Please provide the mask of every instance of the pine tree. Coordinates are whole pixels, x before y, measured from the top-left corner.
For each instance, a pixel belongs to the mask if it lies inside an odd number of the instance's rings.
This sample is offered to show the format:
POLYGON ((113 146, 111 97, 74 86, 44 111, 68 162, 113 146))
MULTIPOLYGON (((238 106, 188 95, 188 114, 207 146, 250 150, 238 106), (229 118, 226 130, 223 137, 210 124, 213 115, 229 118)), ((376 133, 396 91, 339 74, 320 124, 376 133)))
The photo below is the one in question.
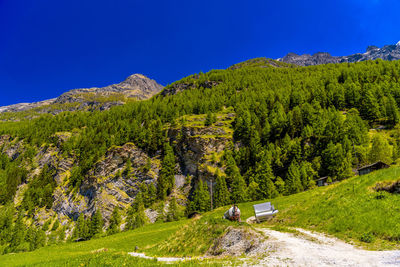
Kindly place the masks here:
POLYGON ((123 172, 123 176, 126 177, 128 177, 130 174, 132 170, 132 166, 131 161, 132 160, 128 159, 124 170, 123 172))
POLYGON ((14 224, 14 226, 12 230, 12 236, 10 244, 10 247, 14 249, 20 245, 24 240, 25 236, 25 231, 26 227, 23 222, 23 211, 21 211, 18 215, 17 219, 14 224))
POLYGON ((59 230, 59 233, 58 238, 59 242, 64 242, 65 240, 66 235, 65 234, 66 229, 65 227, 61 227, 59 230))
POLYGON ((143 203, 143 202, 139 203, 138 202, 138 206, 136 214, 135 213, 133 228, 137 228, 141 227, 147 223, 148 223, 148 218, 145 213, 145 209, 143 203))
POLYGON ((165 199, 167 195, 169 195, 172 191, 175 181, 174 174, 175 176, 175 159, 174 154, 172 148, 169 144, 170 143, 166 142, 164 148, 164 156, 160 173, 158 180, 158 197, 163 200, 165 199))
POLYGON ((102 230, 104 225, 104 221, 101 213, 99 209, 98 208, 92 217, 91 220, 90 228, 90 232, 91 236, 95 236, 98 234, 102 233, 102 230))
POLYGON ((38 248, 42 247, 46 245, 46 236, 45 232, 41 229, 40 228, 35 231, 35 236, 33 240, 33 242, 31 246, 32 249, 30 250, 34 250, 38 248))
POLYGON ((217 172, 217 176, 216 181, 214 196, 214 200, 213 202, 216 208, 222 206, 228 205, 230 202, 230 194, 227 187, 225 179, 226 178, 218 173, 220 172, 217 172))
POLYGON ((288 194, 292 194, 301 192, 303 189, 300 178, 300 172, 299 167, 297 162, 292 162, 288 170, 286 182, 286 189, 288 194))
POLYGON ((210 112, 208 112, 206 116, 205 122, 205 126, 209 126, 213 124, 215 122, 214 119, 213 114, 210 112))
POLYGON ((315 182, 314 178, 316 177, 317 173, 312 167, 312 164, 308 162, 301 162, 300 167, 300 178, 302 185, 302 186, 304 189, 308 189, 313 187, 315 186, 315 182))
POLYGON ((233 157, 231 152, 227 152, 229 153, 225 153, 226 167, 225 171, 226 175, 227 175, 226 180, 228 187, 232 185, 231 184, 233 180, 233 176, 238 170, 235 160, 233 157))
POLYGON ((164 221, 166 216, 165 215, 164 206, 164 202, 159 202, 157 205, 157 214, 158 212, 157 220, 155 221, 159 222, 163 222, 164 221))
POLYGON ((109 228, 108 226, 107 233, 109 235, 114 234, 120 232, 120 228, 121 218, 119 211, 119 208, 116 206, 114 209, 110 219, 109 228))
POLYGON ((177 204, 176 199, 175 197, 172 197, 169 204, 169 211, 168 211, 166 220, 170 222, 173 221, 177 221, 179 219, 178 208, 177 204))
POLYGON ((209 211, 210 209, 210 197, 207 184, 200 180, 195 190, 193 195, 193 199, 190 203, 189 208, 190 211, 202 212, 209 211))
POLYGON ((90 231, 89 227, 88 222, 85 218, 83 213, 81 213, 77 220, 75 228, 73 233, 73 237, 76 238, 81 238, 85 239, 85 240, 90 238, 90 231))
POLYGON ((240 173, 239 169, 234 161, 232 161, 229 163, 233 165, 230 166, 230 174, 232 182, 231 187, 231 199, 234 203, 238 203, 246 201, 247 197, 246 196, 246 184, 241 174, 240 173))
POLYGON ((155 183, 150 183, 148 186, 148 197, 149 201, 148 206, 152 205, 156 200, 157 194, 157 190, 154 184, 155 183))
POLYGON ((375 134, 372 140, 372 145, 369 154, 369 161, 371 162, 382 161, 388 164, 390 164, 392 160, 392 148, 389 144, 386 138, 385 138, 381 135, 376 135, 375 134))
POLYGON ((260 192, 259 186, 254 180, 252 176, 250 179, 249 185, 247 188, 246 194, 248 198, 248 200, 253 201, 259 200, 262 199, 260 192))
POLYGON ((59 228, 60 224, 58 219, 57 218, 53 224, 51 231, 55 231, 59 228))
POLYGON ((279 194, 281 194, 281 195, 286 193, 286 185, 282 178, 281 177, 277 177, 275 183, 276 188, 279 194))
POLYGON ((125 229, 123 230, 130 230, 134 229, 135 221, 135 215, 136 211, 134 207, 131 205, 128 210, 127 213, 125 229))
POLYGON ((273 182, 274 178, 275 178, 272 171, 269 161, 266 154, 262 153, 260 161, 256 163, 256 169, 255 182, 258 184, 259 188, 259 194, 261 197, 265 199, 277 197, 278 193, 273 182))

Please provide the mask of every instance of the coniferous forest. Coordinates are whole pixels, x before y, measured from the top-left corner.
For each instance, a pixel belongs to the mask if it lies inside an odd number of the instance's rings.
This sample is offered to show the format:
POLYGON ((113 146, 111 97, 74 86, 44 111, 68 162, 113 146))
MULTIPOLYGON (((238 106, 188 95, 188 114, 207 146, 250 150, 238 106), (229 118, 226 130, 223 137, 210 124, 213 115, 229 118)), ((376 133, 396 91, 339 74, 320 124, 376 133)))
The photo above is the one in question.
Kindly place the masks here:
MULTIPOLYGON (((269 64, 270 60, 251 60, 226 69, 192 75, 165 87, 164 91, 148 100, 132 102, 103 111, 67 111, 56 115, 46 114, 35 115, 32 119, 9 120, 9 114, 0 115, 0 137, 22 145, 23 149, 11 158, 5 153, 0 154, 0 253, 29 251, 48 244, 79 238, 88 239, 121 231, 120 225, 124 220, 126 230, 140 227, 149 222, 144 210, 150 207, 159 211, 157 220, 172 221, 191 214, 210 210, 212 201, 213 208, 241 202, 266 199, 298 193, 315 187, 317 178, 327 176, 330 183, 354 176, 353 169, 377 161, 393 164, 400 158, 400 62, 382 60, 302 67, 281 63, 269 64), (63 183, 67 193, 89 197, 82 193, 93 176, 93 168, 112 148, 122 146, 131 142, 149 158, 141 168, 143 173, 152 172, 152 158, 158 158, 159 171, 155 182, 141 183, 136 188, 134 202, 122 206, 117 204, 105 219, 99 209, 71 216, 72 229, 67 224, 61 225, 58 220, 47 220, 42 224, 37 222, 37 213, 54 209, 55 192, 61 185, 54 179, 58 166, 47 164, 35 173, 32 167, 39 152, 48 147, 57 147, 61 153, 54 157, 74 158, 74 163, 63 183), (177 194, 175 177, 185 165, 180 156, 177 145, 183 137, 171 134, 187 126, 192 117, 203 116, 202 128, 217 126, 228 112, 233 120, 227 127, 222 153, 215 153, 209 160, 213 167, 208 176, 181 174, 186 177, 189 190, 183 195, 177 194), (56 136, 60 133, 68 133, 69 138, 62 142, 56 136), (209 180, 213 181, 211 197, 209 180), (168 210, 162 204, 168 201, 168 210), (24 190, 18 189, 24 184, 24 190)), ((127 160, 114 179, 134 179, 132 162, 127 160)), ((206 140, 215 138, 209 133, 206 140)), ((0 152, 6 148, 4 142, 0 152)))

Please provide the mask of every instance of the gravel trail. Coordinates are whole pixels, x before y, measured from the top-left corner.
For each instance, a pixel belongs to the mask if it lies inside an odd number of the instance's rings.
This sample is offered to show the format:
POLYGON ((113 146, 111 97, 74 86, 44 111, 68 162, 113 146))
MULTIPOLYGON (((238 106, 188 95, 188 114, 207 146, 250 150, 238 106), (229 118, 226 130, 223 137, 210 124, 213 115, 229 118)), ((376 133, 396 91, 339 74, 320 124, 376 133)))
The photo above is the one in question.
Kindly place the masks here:
POLYGON ((400 251, 369 251, 360 249, 335 238, 325 236, 325 235, 308 231, 301 229, 295 229, 299 234, 288 233, 262 228, 257 229, 263 232, 270 237, 267 239, 268 247, 266 256, 255 264, 244 264, 244 266, 336 266, 400 266, 400 251))

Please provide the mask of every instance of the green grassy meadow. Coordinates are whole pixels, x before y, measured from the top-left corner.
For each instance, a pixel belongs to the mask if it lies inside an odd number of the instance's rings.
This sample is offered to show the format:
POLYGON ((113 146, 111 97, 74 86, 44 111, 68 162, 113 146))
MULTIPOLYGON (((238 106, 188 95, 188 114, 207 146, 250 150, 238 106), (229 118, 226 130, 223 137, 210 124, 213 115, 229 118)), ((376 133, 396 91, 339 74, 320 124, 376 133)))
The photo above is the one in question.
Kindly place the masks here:
MULTIPOLYGON (((325 233, 335 236, 341 239, 369 249, 400 249, 400 195, 383 192, 376 192, 373 188, 377 183, 385 181, 396 181, 400 179, 400 167, 393 167, 388 169, 378 171, 362 176, 357 176, 325 187, 321 187, 294 195, 277 197, 271 201, 279 211, 278 215, 272 220, 260 224, 255 227, 272 227, 276 229, 288 227, 298 227, 325 233)), ((242 213, 242 223, 231 222, 221 219, 223 213, 227 207, 222 207, 204 214, 199 218, 168 223, 162 223, 150 224, 138 229, 84 242, 63 244, 45 247, 32 252, 4 255, 0 257, 0 266, 121 266, 125 265, 146 266, 155 266, 162 264, 152 260, 139 259, 126 254, 138 246, 140 251, 152 256, 191 256, 195 258, 204 254, 218 236, 222 235, 228 226, 248 226, 244 221, 253 214, 252 205, 261 201, 238 204, 242 213)), ((209 265, 220 265, 221 261, 195 261, 177 263, 178 266, 191 266, 200 264, 209 265)))
MULTIPOLYGON (((274 219, 263 223, 259 226, 280 225, 308 229, 333 235, 343 240, 357 244, 369 249, 381 250, 386 249, 400 249, 400 195, 383 192, 376 192, 373 188, 378 182, 387 181, 396 181, 400 179, 400 167, 393 167, 361 176, 357 176, 325 187, 321 187, 294 195, 281 197, 271 200, 275 207, 280 212, 274 219)), ((243 219, 253 215, 252 203, 245 203, 240 205, 243 219)))

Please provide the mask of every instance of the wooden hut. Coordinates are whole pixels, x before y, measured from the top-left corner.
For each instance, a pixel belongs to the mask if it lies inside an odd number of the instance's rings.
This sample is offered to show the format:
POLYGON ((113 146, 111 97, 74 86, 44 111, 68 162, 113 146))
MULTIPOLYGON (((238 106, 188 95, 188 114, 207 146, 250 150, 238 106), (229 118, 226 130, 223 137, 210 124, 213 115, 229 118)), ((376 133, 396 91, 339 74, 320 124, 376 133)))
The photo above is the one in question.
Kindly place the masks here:
POLYGON ((328 181, 328 176, 324 176, 326 177, 321 177, 316 180, 314 181, 316 181, 316 185, 319 186, 324 186, 328 185, 327 179, 328 181))
POLYGON ((379 161, 372 164, 361 167, 357 169, 359 176, 367 174, 373 171, 385 168, 389 168, 391 166, 381 161, 379 161))

